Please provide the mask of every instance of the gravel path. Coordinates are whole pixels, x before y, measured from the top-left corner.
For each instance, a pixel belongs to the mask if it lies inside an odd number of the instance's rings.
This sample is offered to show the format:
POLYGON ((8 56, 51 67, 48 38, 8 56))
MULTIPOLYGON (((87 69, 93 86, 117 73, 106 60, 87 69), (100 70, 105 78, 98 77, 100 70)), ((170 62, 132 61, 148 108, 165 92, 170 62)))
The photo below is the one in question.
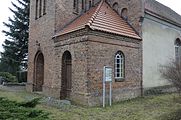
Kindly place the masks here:
POLYGON ((0 85, 0 90, 13 92, 24 91, 25 91, 25 86, 6 86, 0 85))

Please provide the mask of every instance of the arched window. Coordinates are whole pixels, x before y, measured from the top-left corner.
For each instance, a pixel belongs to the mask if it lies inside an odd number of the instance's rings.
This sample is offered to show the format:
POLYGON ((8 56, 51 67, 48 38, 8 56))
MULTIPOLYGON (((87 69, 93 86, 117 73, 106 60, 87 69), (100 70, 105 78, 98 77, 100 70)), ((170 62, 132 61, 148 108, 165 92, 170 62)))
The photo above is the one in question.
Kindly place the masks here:
POLYGON ((35 19, 37 19, 41 17, 46 14, 46 2, 48 1, 44 0, 36 0, 36 4, 35 8, 36 6, 35 11, 35 19))
POLYGON ((73 4, 73 8, 75 13, 78 13, 78 0, 74 0, 73 4))
POLYGON ((43 16, 42 15, 41 12, 42 14, 42 0, 39 0, 39 17, 43 16))
POLYGON ((113 9, 117 12, 118 12, 118 3, 116 1, 113 5, 113 9))
POLYGON ((181 59, 181 41, 178 37, 175 42, 175 58, 176 62, 179 62, 181 59))
POLYGON ((125 57, 123 53, 124 52, 118 51, 115 56, 115 79, 124 79, 125 77, 125 57))
POLYGON ((85 0, 82 0, 82 9, 84 12, 85 8, 85 0))
POLYGON ((47 0, 44 0, 43 3, 43 15, 47 14, 46 13, 46 6, 47 0))
POLYGON ((35 15, 35 19, 39 18, 38 17, 38 0, 36 0, 36 6, 35 15))
POLYGON ((92 0, 92 5, 93 7, 95 3, 94 0, 92 0))
POLYGON ((128 20, 128 12, 127 8, 123 8, 121 12, 121 15, 124 20, 128 20))
POLYGON ((89 10, 92 6, 92 0, 89 0, 89 10))

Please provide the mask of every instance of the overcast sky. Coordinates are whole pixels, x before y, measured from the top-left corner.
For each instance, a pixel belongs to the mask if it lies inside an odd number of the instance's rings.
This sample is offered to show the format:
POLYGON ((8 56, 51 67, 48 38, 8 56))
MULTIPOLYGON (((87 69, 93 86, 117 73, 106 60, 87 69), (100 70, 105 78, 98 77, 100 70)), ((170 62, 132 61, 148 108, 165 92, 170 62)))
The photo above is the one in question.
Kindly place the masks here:
MULTIPOLYGON (((1 31, 5 29, 6 29, 3 25, 2 21, 3 22, 7 22, 9 16, 13 16, 12 15, 9 9, 8 8, 8 7, 12 7, 11 5, 11 1, 17 1, 15 0, 0 0, 0 51, 2 51, 3 50, 1 46, 3 42, 6 37, 4 35, 1 31)), ((171 8, 175 11, 181 15, 181 0, 156 0, 167 6, 171 8)))

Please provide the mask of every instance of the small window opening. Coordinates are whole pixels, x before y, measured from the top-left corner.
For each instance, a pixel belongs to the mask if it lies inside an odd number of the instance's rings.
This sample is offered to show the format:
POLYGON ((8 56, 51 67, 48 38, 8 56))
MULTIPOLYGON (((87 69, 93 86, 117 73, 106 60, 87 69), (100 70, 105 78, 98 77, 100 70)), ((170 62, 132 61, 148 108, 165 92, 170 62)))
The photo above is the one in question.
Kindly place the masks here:
POLYGON ((90 0, 89 3, 89 10, 92 6, 92 1, 90 0))
POLYGON ((44 0, 43 3, 43 15, 47 14, 46 13, 46 6, 47 0, 44 0))
POLYGON ((39 0, 39 17, 41 17, 42 13, 41 15, 42 11, 42 0, 39 0))
POLYGON ((113 9, 117 12, 118 12, 118 3, 116 1, 113 5, 113 9))
POLYGON ((123 8, 121 12, 121 15, 124 20, 128 20, 128 12, 127 8, 123 8))

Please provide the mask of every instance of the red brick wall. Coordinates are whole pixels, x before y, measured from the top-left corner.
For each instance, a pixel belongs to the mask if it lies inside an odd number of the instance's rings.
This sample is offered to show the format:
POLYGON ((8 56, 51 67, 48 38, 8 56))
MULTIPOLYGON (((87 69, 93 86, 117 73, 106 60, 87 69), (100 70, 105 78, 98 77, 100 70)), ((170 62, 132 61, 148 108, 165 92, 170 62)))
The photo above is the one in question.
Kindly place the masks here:
POLYGON ((46 15, 42 16, 42 17, 35 20, 35 0, 31 0, 30 9, 30 27, 29 32, 30 30, 29 39, 29 48, 28 67, 28 80, 27 89, 28 91, 32 91, 33 86, 32 88, 34 77, 34 62, 35 56, 39 49, 43 53, 44 57, 44 82, 43 89, 50 85, 51 88, 51 85, 54 79, 54 70, 55 62, 53 58, 54 58, 54 43, 52 39, 52 37, 54 34, 55 27, 54 26, 55 20, 54 13, 55 15, 55 10, 53 9, 55 5, 54 2, 54 0, 47 0, 47 8, 46 15))
MULTIPOLYGON (((141 43, 133 39, 100 32, 92 32, 88 30, 82 30, 66 35, 53 39, 52 38, 57 30, 59 30, 77 16, 77 15, 73 13, 73 8, 72 1, 68 0, 57 0, 56 2, 53 0, 47 0, 47 14, 36 20, 35 19, 35 0, 31 0, 30 23, 29 47, 28 72, 28 79, 27 90, 31 92, 33 88, 34 72, 34 61, 36 53, 40 50, 44 56, 44 77, 43 94, 57 98, 61 97, 60 96, 61 84, 61 71, 62 57, 63 53, 67 50, 71 52, 72 58, 72 89, 71 100, 81 104, 90 105, 96 105, 101 103, 102 75, 102 70, 104 65, 114 66, 114 56, 117 51, 120 50, 125 53, 126 59, 126 78, 124 82, 117 83, 113 81, 114 94, 113 92, 114 101, 131 98, 137 96, 142 92, 140 92, 141 70, 141 43)), ((139 17, 135 17, 136 20, 139 17)))
POLYGON ((81 31, 70 34, 56 38, 56 44, 55 42, 56 50, 56 76, 55 78, 57 82, 56 83, 59 87, 61 84, 61 61, 63 53, 67 50, 72 54, 72 89, 71 100, 76 102, 76 103, 93 106, 96 105, 100 105, 102 102, 102 85, 103 67, 106 65, 110 66, 114 69, 114 57, 116 52, 120 50, 125 54, 126 60, 126 75, 125 81, 121 82, 115 82, 115 79, 113 79, 113 101, 118 101, 133 98, 137 96, 140 96, 141 92, 141 79, 142 75, 141 70, 141 64, 142 59, 141 54, 141 42, 137 40, 129 38, 107 34, 99 32, 93 32, 89 31, 88 33, 81 31), (74 37, 79 35, 81 37, 74 37), (82 36, 83 33, 86 36, 82 36), (86 35, 90 33, 92 35, 86 35))
POLYGON ((113 101, 118 101, 126 99, 129 99, 140 95, 141 93, 141 76, 142 78, 141 71, 142 62, 141 53, 141 42, 139 42, 137 40, 124 38, 114 39, 113 39, 91 35, 90 37, 89 35, 88 50, 88 66, 87 64, 88 70, 88 92, 90 95, 90 99, 89 104, 92 105, 97 104, 101 104, 102 102, 101 95, 102 97, 102 87, 103 71, 103 67, 106 66, 111 66, 113 69, 113 101), (121 82, 116 82, 114 78, 114 58, 117 51, 121 51, 124 53, 125 57, 125 81, 121 82), (127 42, 124 40, 131 40, 132 42, 127 42), (136 40, 139 43, 132 43, 136 40))

